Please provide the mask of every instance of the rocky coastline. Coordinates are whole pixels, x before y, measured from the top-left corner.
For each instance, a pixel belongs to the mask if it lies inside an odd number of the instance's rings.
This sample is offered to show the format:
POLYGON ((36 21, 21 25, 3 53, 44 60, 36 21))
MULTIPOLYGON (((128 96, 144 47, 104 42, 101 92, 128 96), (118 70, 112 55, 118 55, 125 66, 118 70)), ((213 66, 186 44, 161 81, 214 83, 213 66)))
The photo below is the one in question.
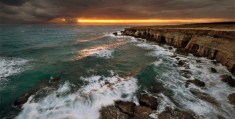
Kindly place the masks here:
POLYGON ((214 59, 219 62, 223 65, 225 65, 232 74, 235 75, 235 32, 234 23, 232 22, 233 23, 229 23, 223 24, 225 23, 211 24, 197 24, 187 25, 165 26, 146 26, 126 28, 125 29, 122 33, 124 35, 132 36, 137 38, 141 38, 145 39, 149 41, 153 41, 157 42, 161 44, 165 44, 176 47, 176 48, 182 52, 186 52, 194 54, 196 56, 202 57, 206 57, 210 59, 214 59))

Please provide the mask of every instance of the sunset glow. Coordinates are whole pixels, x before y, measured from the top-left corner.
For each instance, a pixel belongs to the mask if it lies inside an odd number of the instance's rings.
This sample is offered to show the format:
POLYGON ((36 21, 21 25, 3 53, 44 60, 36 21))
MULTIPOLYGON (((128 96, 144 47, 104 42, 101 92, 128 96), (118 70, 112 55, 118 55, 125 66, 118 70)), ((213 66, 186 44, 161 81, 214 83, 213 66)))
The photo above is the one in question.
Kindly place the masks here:
POLYGON ((158 24, 162 23, 165 24, 182 23, 199 23, 214 22, 225 21, 225 19, 189 19, 183 20, 177 19, 171 20, 155 19, 126 19, 128 20, 124 19, 78 19, 77 22, 81 24, 158 24))

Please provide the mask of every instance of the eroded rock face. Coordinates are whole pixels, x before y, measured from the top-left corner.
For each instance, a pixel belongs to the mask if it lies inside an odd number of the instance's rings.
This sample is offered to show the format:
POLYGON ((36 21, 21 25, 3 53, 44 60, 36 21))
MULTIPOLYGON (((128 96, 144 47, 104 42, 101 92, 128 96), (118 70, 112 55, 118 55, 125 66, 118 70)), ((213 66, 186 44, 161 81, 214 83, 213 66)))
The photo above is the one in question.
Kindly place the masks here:
POLYGON ((197 118, 194 114, 190 112, 177 109, 174 109, 174 110, 170 108, 167 108, 166 110, 161 113, 158 117, 158 119, 197 119, 197 118))
POLYGON ((206 57, 210 59, 216 59, 216 60, 224 65, 235 75, 235 31, 231 30, 230 31, 226 30, 220 30, 198 29, 194 29, 180 28, 160 27, 154 26, 156 27, 140 27, 126 28, 122 34, 141 38, 145 38, 145 39, 158 42, 162 44, 166 44, 171 45, 177 48, 179 48, 175 51, 179 54, 187 55, 187 51, 188 52, 195 54, 193 55, 206 57))
POLYGON ((158 103, 157 99, 153 97, 146 94, 145 94, 141 95, 141 96, 139 100, 140 105, 147 106, 145 107, 150 107, 151 109, 156 110, 158 105, 158 103))
POLYGON ((229 102, 234 105, 235 105, 235 93, 233 93, 229 95, 228 98, 229 102))

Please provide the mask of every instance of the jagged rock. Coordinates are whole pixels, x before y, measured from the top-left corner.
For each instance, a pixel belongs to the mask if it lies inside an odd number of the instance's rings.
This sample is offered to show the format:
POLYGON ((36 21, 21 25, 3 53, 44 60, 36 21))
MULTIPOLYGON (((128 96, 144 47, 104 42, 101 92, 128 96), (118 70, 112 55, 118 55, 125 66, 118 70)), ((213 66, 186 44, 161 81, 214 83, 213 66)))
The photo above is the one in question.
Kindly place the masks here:
POLYGON ((208 94, 203 92, 198 91, 200 90, 194 89, 190 89, 190 92, 194 95, 201 99, 202 100, 203 100, 217 106, 219 106, 219 104, 216 100, 216 99, 212 97, 208 94))
POLYGON ((234 87, 235 87, 235 79, 232 78, 232 76, 226 75, 222 75, 221 77, 221 81, 226 82, 229 86, 234 87))
POLYGON ((151 114, 152 110, 150 108, 143 106, 135 106, 134 109, 134 114, 133 119, 149 119, 149 115, 151 114))
POLYGON ((205 87, 205 83, 204 82, 197 79, 193 80, 187 80, 186 82, 186 86, 187 88, 189 84, 192 83, 197 86, 201 87, 205 87))
POLYGON ((131 102, 117 101, 116 100, 115 105, 119 110, 120 108, 120 111, 129 115, 133 115, 134 109, 134 107, 137 105, 135 103, 131 102))
POLYGON ((101 113, 100 118, 101 119, 130 119, 130 117, 126 114, 122 112, 117 108, 114 106, 106 106, 108 107, 103 107, 100 111, 100 115, 101 113))
POLYGON ((158 102, 156 98, 148 95, 147 94, 143 94, 143 96, 142 94, 139 100, 140 105, 149 107, 154 110, 156 110, 158 105, 158 102))
POLYGON ((235 105, 235 93, 233 93, 229 95, 228 98, 229 102, 234 105, 235 105))
POLYGON ((18 107, 16 108, 21 108, 23 104, 27 102, 28 98, 33 94, 31 93, 26 93, 26 94, 20 97, 14 102, 14 106, 18 107))
POLYGON ((174 109, 174 110, 170 108, 167 108, 166 110, 159 114, 158 119, 196 119, 197 117, 196 115, 188 111, 178 110, 180 109, 174 109))
POLYGON ((217 70, 215 68, 211 67, 211 72, 213 73, 217 73, 217 70))

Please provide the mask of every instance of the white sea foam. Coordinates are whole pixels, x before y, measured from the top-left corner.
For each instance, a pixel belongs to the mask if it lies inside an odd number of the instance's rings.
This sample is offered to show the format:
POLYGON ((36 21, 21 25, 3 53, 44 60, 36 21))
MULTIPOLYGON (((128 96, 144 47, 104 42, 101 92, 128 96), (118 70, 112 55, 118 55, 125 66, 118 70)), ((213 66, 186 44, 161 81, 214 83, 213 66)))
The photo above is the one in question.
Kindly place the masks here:
POLYGON ((24 67, 28 61, 28 60, 23 59, 19 58, 12 58, 0 57, 0 80, 3 80, 9 76, 14 75, 21 72, 25 70, 25 67, 24 67))
POLYGON ((113 49, 101 49, 100 51, 94 54, 93 55, 93 56, 100 57, 108 59, 108 58, 112 58, 112 55, 114 51, 113 49))
MULTIPOLYGON (((225 74, 232 75, 225 67, 220 64, 215 65, 209 60, 205 58, 199 58, 192 55, 186 56, 178 55, 177 57, 181 60, 186 60, 188 65, 189 65, 190 69, 185 69, 185 67, 173 67, 172 64, 177 61, 176 59, 171 57, 174 53, 174 49, 169 51, 166 46, 161 47, 161 46, 150 44, 143 42, 137 42, 137 46, 151 51, 147 55, 153 56, 159 59, 153 63, 156 67, 156 68, 160 68, 162 66, 168 68, 164 68, 164 72, 157 76, 156 80, 163 83, 164 87, 173 91, 175 93, 172 97, 174 101, 178 103, 181 108, 187 109, 192 111, 198 115, 204 117, 214 118, 216 119, 219 114, 227 119, 231 119, 235 114, 234 110, 232 105, 228 102, 227 97, 229 94, 234 93, 234 90, 225 83, 220 81, 220 75, 225 74), (180 70, 188 70, 192 72, 192 77, 189 79, 198 79, 205 82, 206 84, 205 88, 201 88, 191 84, 190 83, 189 88, 185 88, 185 83, 188 79, 183 77, 179 74, 180 70), (190 92, 190 88, 194 88, 202 92, 206 93, 215 98, 215 99, 221 106, 216 106, 204 100, 202 100, 197 97, 190 92), (213 67, 217 69, 218 73, 211 73, 210 68, 213 67), (201 60, 203 63, 197 63, 196 60, 201 60)), ((160 108, 154 113, 149 116, 155 118, 163 111, 165 107, 170 106, 174 107, 172 100, 165 100, 168 98, 162 98, 161 101, 160 108)), ((163 96, 157 96, 160 97, 165 97, 163 96)))
POLYGON ((82 80, 90 82, 75 93, 64 95, 57 95, 62 92, 67 92, 71 89, 71 85, 68 81, 56 91, 53 92, 40 101, 36 103, 33 99, 33 95, 28 101, 28 102, 23 105, 23 109, 21 113, 15 118, 20 119, 30 119, 34 118, 41 119, 63 119, 67 118, 72 119, 99 119, 99 110, 104 106, 113 104, 115 100, 135 101, 136 97, 135 98, 134 93, 138 88, 137 84, 137 80, 134 78, 129 78, 125 79, 120 77, 116 75, 111 77, 96 76, 86 77, 81 77, 81 81, 82 80))

